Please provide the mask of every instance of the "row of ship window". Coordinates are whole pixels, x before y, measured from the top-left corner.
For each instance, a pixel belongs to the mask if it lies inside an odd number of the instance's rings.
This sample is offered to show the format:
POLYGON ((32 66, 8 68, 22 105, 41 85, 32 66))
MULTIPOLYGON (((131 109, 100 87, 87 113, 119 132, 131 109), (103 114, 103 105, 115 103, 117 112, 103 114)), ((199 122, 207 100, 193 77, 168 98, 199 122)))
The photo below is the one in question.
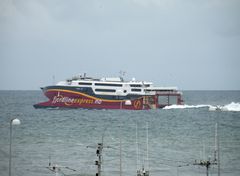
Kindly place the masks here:
MULTIPOLYGON (((86 87, 79 87, 75 89, 85 92, 93 93, 92 92, 92 88, 86 87)), ((96 92, 116 92, 116 90, 114 89, 104 89, 100 88, 102 89, 95 89, 96 92)), ((140 92, 143 90, 141 89, 131 89, 132 92, 140 92)), ((127 93, 127 90, 123 90, 124 93, 127 93)))
MULTIPOLYGON (((116 90, 112 89, 95 89, 96 92, 116 92, 116 90)), ((132 92, 141 92, 141 89, 131 89, 132 92)), ((128 91, 124 90, 124 94, 125 93, 128 91)))
MULTIPOLYGON (((124 85, 120 84, 114 84, 100 83, 95 83, 95 86, 106 86, 117 87, 121 87, 124 85)), ((84 82, 80 82, 77 84, 82 85, 92 85, 92 83, 84 82)), ((142 87, 142 85, 140 84, 130 84, 130 87, 142 87)), ((145 85, 143 86, 148 87, 151 85, 147 84, 149 85, 145 85)), ((140 91, 142 90, 140 89, 139 89, 140 91)))

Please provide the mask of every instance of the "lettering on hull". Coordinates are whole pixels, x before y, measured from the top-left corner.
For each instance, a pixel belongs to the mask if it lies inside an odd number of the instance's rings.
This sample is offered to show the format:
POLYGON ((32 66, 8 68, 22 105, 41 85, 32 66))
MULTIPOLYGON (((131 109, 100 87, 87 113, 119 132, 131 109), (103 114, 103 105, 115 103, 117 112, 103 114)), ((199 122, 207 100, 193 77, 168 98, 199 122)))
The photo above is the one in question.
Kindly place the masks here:
POLYGON ((74 104, 79 104, 77 105, 86 104, 101 104, 102 102, 102 100, 96 100, 85 98, 73 98, 67 97, 60 95, 56 96, 54 96, 52 102, 52 104, 60 103, 64 103, 66 106, 70 106, 74 104))

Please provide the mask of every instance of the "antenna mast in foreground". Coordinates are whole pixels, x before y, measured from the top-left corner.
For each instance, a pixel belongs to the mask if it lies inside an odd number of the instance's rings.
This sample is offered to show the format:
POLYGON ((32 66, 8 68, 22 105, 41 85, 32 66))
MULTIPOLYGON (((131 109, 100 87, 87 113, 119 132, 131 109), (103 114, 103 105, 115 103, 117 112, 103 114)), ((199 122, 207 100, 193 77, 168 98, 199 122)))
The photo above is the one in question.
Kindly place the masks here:
MULTIPOLYGON (((138 136, 138 129, 136 124, 136 139, 137 155, 137 176, 149 176, 149 171, 145 169, 144 163, 143 162, 142 169, 140 170, 138 170, 138 159, 139 151, 138 136)), ((146 143, 147 153, 147 169, 149 169, 148 158, 148 122, 146 126, 146 132, 147 130, 146 135, 146 139, 147 137, 146 141, 147 145, 146 143)))
POLYGON ((201 166, 206 167, 206 176, 209 176, 209 169, 211 165, 218 165, 218 176, 220 176, 220 164, 219 151, 219 147, 218 132, 218 124, 216 124, 215 127, 215 143, 214 156, 214 160, 211 161, 210 157, 208 160, 203 160, 197 161, 197 159, 193 165, 197 165, 201 166))
POLYGON ((102 157, 103 143, 98 143, 97 150, 96 149, 96 154, 98 158, 98 159, 99 160, 95 161, 95 165, 97 165, 97 171, 96 176, 101 176, 101 171, 102 173, 101 169, 102 163, 102 157))
POLYGON ((120 171, 120 176, 122 176, 122 141, 121 130, 121 126, 120 126, 119 139, 120 137, 119 146, 120 144, 119 148, 120 162, 120 167, 119 165, 120 169, 119 167, 120 171))

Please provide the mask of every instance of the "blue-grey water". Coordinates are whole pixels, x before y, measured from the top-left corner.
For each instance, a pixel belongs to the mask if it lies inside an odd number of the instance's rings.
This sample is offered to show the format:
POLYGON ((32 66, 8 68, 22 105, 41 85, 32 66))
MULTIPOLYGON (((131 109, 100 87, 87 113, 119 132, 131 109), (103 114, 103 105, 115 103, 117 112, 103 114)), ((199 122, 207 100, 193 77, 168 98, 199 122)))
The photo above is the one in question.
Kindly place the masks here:
MULTIPOLYGON (((119 175, 120 161, 120 147, 119 143, 121 135, 122 165, 122 176, 136 176, 137 164, 139 169, 143 164, 150 169, 150 176, 195 176, 206 175, 206 168, 194 165, 195 160, 206 160, 210 155, 213 159, 214 148, 215 124, 219 123, 220 165, 221 175, 228 176, 236 176, 240 175, 240 111, 229 110, 219 111, 209 111, 209 106, 224 105, 235 105, 235 109, 239 107, 240 99, 240 91, 184 91, 184 100, 187 105, 192 105, 196 108, 166 109, 143 111, 106 110, 60 109, 56 110, 50 109, 34 109, 32 105, 45 99, 40 91, 0 91, 0 176, 8 176, 10 120, 12 118, 17 118, 21 120, 21 125, 17 125, 13 126, 12 150, 12 176, 50 176, 55 174, 46 168, 50 158, 51 162, 60 165, 69 167, 78 170, 74 171, 66 169, 61 169, 65 175, 71 175, 92 176, 96 174, 97 168, 93 163, 97 160, 96 151, 96 144, 102 141, 102 135, 105 147, 103 150, 103 176, 115 176, 119 175), (147 157, 147 135, 146 124, 148 124, 148 160, 147 157), (136 141, 139 143, 138 148, 139 155, 137 155, 136 141), (138 130, 138 140, 136 140, 136 126, 138 130), (197 105, 208 105, 205 108, 197 105)), ((211 175, 217 175, 217 166, 212 165, 209 171, 211 175)))

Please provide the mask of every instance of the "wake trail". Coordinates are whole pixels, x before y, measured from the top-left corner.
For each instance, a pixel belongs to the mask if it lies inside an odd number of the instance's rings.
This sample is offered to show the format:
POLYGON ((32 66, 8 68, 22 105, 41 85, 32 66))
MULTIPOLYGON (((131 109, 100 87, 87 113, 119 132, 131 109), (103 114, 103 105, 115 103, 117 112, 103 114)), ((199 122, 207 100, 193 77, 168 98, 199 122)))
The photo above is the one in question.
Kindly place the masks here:
POLYGON ((211 111, 229 111, 240 112, 240 103, 236 102, 238 103, 233 102, 232 103, 225 105, 212 105, 208 104, 192 105, 172 105, 164 107, 163 109, 167 110, 176 109, 193 109, 204 108, 208 108, 210 112, 211 111))

